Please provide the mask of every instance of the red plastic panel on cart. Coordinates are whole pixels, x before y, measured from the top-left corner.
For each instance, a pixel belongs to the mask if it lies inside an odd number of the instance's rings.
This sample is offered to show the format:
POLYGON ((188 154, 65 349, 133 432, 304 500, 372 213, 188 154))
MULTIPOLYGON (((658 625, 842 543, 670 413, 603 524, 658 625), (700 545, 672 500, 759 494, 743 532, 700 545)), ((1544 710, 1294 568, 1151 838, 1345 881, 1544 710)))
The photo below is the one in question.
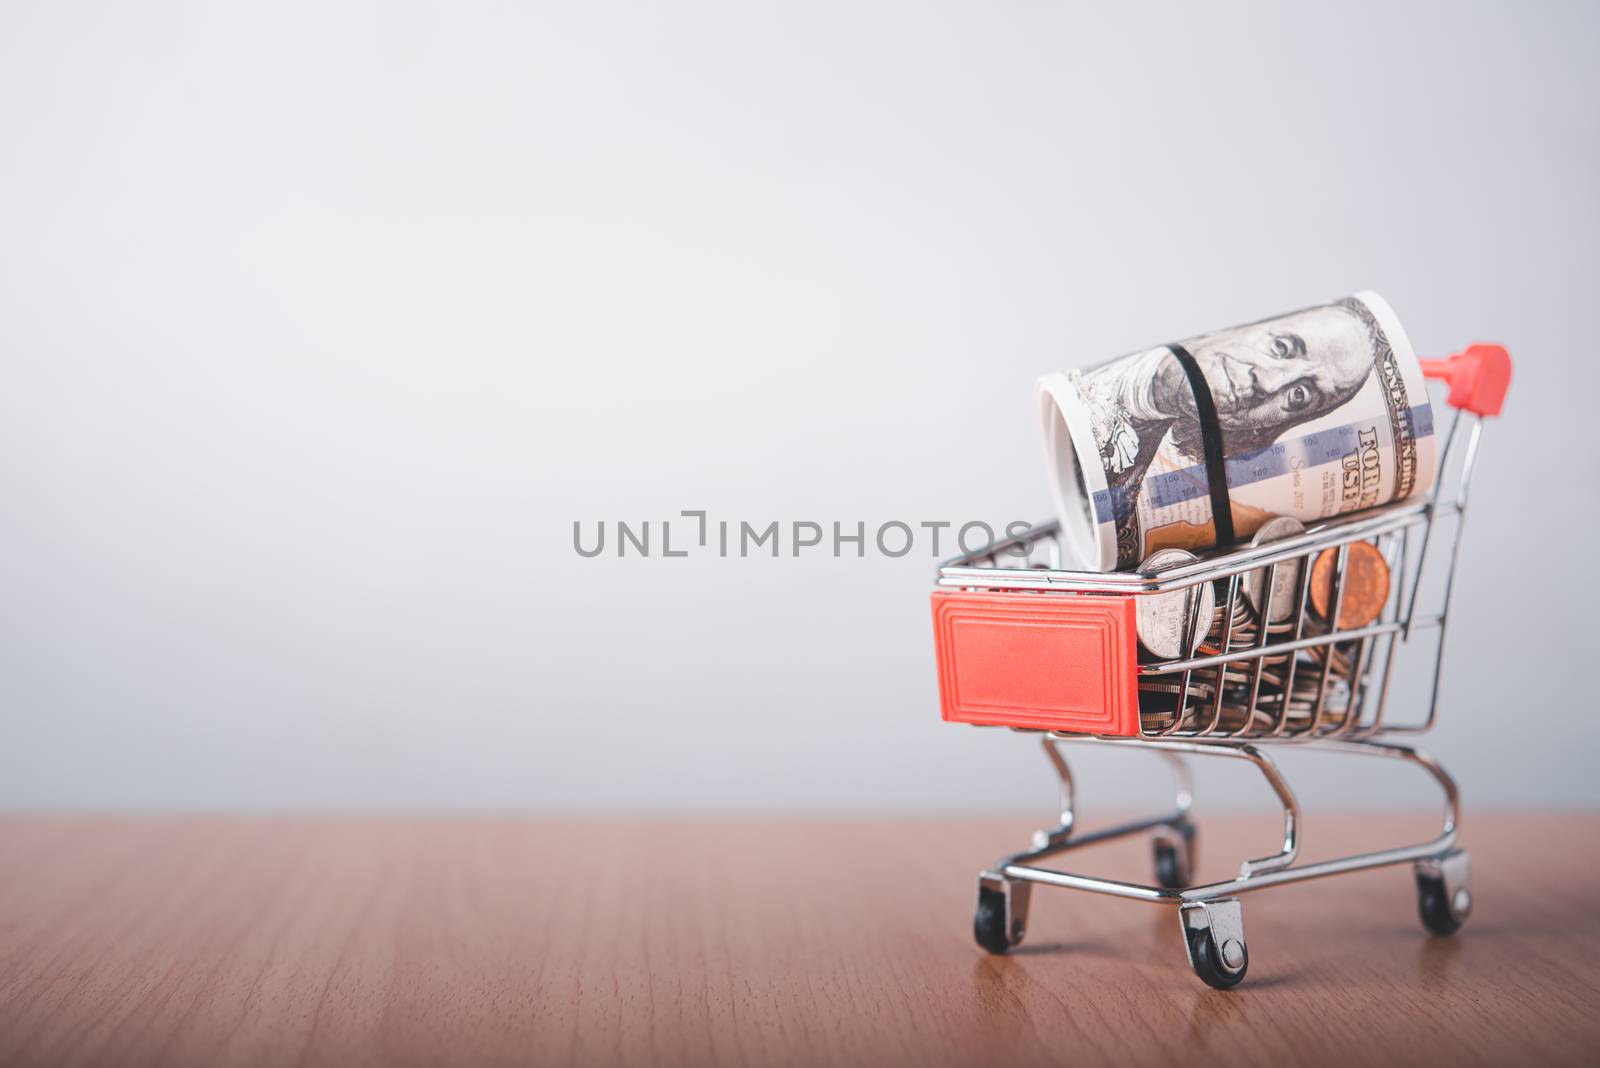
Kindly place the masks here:
POLYGON ((932 600, 943 720, 955 722, 1047 729, 1068 732, 1134 736, 1139 733, 1136 675, 1135 605, 1132 597, 1043 593, 990 593, 935 591, 932 600))
POLYGON ((1449 382, 1448 404, 1482 416, 1499 415, 1510 383, 1512 366, 1508 351, 1501 345, 1478 343, 1469 346, 1461 352, 1444 359, 1420 359, 1425 377, 1449 382))

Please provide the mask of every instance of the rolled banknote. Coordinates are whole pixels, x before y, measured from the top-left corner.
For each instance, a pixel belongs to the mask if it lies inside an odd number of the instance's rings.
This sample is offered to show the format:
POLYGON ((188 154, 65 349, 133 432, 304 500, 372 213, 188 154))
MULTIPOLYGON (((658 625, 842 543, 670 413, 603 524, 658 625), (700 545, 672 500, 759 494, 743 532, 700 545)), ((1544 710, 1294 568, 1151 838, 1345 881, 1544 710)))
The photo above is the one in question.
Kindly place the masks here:
POLYGON ((1168 547, 1196 551, 1249 538, 1271 517, 1289 516, 1305 523, 1430 491, 1436 464, 1432 416, 1420 364, 1389 304, 1365 291, 1342 300, 1132 354, 1094 367, 1045 376, 1037 386, 1050 474, 1065 541, 1085 569, 1129 569, 1151 553, 1168 547))

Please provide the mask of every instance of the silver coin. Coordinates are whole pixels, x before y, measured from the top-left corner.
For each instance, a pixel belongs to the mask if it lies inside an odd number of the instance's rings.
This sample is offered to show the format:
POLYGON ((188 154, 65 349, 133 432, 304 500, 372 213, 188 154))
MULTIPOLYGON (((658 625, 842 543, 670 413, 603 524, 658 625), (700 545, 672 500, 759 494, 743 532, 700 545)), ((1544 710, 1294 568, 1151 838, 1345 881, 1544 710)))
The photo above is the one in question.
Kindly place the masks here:
MULTIPOLYGON (((1269 623, 1281 623, 1294 615, 1301 574, 1306 563, 1302 557, 1278 563, 1273 579, 1270 597, 1262 596, 1267 580, 1267 568, 1249 572, 1243 577, 1243 591, 1250 606, 1260 617, 1264 602, 1271 602, 1266 614, 1269 623)), ((1305 529, 1301 522, 1291 517, 1275 517, 1262 525, 1251 540, 1251 546, 1256 547, 1304 533, 1305 529)))
MULTIPOLYGON (((1196 586, 1161 594, 1139 594, 1136 598, 1136 631, 1139 641, 1150 654, 1160 659, 1173 659, 1193 651, 1204 638, 1215 611, 1215 596, 1211 583, 1207 582, 1196 586), (1189 610, 1197 596, 1199 600, 1199 609, 1194 637, 1187 651, 1182 648, 1189 610)), ((1198 557, 1185 550, 1173 548, 1159 550, 1142 561, 1137 570, 1144 574, 1152 574, 1194 561, 1198 557)))
POLYGON ((1141 708, 1140 716, 1142 730, 1150 731, 1163 730, 1173 725, 1176 720, 1175 714, 1169 711, 1164 712, 1158 711, 1147 711, 1141 708))
MULTIPOLYGON (((1141 680, 1138 685, 1138 691, 1141 695, 1148 694, 1156 694, 1168 696, 1175 696, 1185 692, 1181 683, 1172 681, 1145 681, 1141 680)), ((1210 683, 1192 679, 1186 693, 1192 699, 1209 700, 1214 692, 1214 686, 1210 683)))

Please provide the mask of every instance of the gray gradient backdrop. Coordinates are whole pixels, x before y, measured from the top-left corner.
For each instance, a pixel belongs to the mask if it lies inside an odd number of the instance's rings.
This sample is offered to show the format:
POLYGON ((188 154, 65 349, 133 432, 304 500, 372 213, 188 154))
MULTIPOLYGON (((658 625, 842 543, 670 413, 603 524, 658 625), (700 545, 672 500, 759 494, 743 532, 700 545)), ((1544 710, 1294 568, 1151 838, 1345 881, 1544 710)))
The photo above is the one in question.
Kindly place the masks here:
MULTIPOLYGON (((571 549, 572 520, 658 519, 694 507, 731 520, 1037 519, 1049 509, 1029 391, 1037 374, 1372 286, 1391 299, 1424 352, 1499 338, 1519 359, 1508 416, 1489 430, 1466 553, 1442 727, 1431 740, 1478 804, 1600 803, 1595 717, 1597 465, 1594 333, 1600 216, 1595 4, 717 5, 8 5, 0 17, 0 805, 89 807, 1009 808, 1050 803, 1048 772, 1026 738, 939 723, 930 644, 929 559, 579 560, 571 549)), ((1304 794, 1385 804, 1426 796, 1403 777, 1309 764, 1304 794)), ((1158 780, 1108 757, 1091 762, 1088 789, 1122 807, 1158 780)), ((1266 799, 1260 785, 1220 772, 1201 781, 1206 798, 1266 799)))

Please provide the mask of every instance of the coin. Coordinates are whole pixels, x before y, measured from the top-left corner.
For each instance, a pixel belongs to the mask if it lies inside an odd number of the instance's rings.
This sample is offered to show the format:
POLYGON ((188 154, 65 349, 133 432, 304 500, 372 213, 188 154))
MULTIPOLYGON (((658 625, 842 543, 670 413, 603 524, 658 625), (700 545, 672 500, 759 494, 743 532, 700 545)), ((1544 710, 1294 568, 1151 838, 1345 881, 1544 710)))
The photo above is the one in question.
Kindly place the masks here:
POLYGON ((1333 673, 1341 675, 1348 675, 1351 665, 1351 654, 1337 645, 1331 646, 1315 646, 1306 651, 1315 666, 1314 670, 1320 671, 1321 667, 1328 659, 1330 655, 1330 649, 1333 662, 1333 673))
MULTIPOLYGON (((1297 557, 1278 564, 1273 574, 1271 595, 1264 598, 1268 567, 1244 575, 1243 586, 1246 599, 1257 614, 1261 616, 1263 601, 1270 602, 1266 614, 1269 623, 1278 623, 1290 619, 1295 611, 1301 572, 1304 566, 1303 558, 1297 557)), ((1256 547, 1304 533, 1305 528, 1301 522, 1291 517, 1275 517, 1262 525, 1251 540, 1251 546, 1256 547)))
POLYGON ((1148 694, 1158 694, 1168 696, 1176 696, 1186 692, 1190 699, 1209 700, 1214 692, 1213 682, 1206 682, 1193 678, 1185 691, 1181 682, 1173 680, 1167 676, 1158 677, 1160 681, 1149 681, 1141 680, 1138 685, 1138 691, 1141 695, 1148 694))
MULTIPOLYGON (((1140 594, 1136 596, 1136 631, 1139 641, 1150 654, 1161 659, 1172 659, 1193 651, 1204 637, 1214 613, 1215 597, 1211 584, 1207 582, 1189 588, 1158 594, 1140 594), (1194 635, 1187 651, 1183 649, 1183 638, 1190 608, 1197 596, 1199 600, 1199 611, 1194 635)), ((1186 550, 1171 548, 1157 551, 1142 561, 1137 570, 1146 576, 1194 561, 1197 557, 1186 550)))
POLYGON ((1176 720, 1175 714, 1170 711, 1149 711, 1141 708, 1141 729, 1145 731, 1160 731, 1172 726, 1176 720))
POLYGON ((1232 615, 1230 620, 1225 599, 1217 607, 1208 633, 1200 648, 1202 654, 1209 655, 1241 649, 1255 644, 1258 633, 1258 625, 1250 609, 1236 592, 1232 602, 1232 615), (1223 648, 1224 634, 1227 638, 1227 649, 1223 648))
MULTIPOLYGON (((1357 541, 1349 544, 1337 630, 1355 629, 1369 625, 1380 617, 1388 598, 1390 578, 1388 565, 1381 552, 1371 542, 1357 541)), ((1310 598, 1313 610, 1324 622, 1330 619, 1334 594, 1333 586, 1339 548, 1326 549, 1318 555, 1312 566, 1310 586, 1310 598)))

